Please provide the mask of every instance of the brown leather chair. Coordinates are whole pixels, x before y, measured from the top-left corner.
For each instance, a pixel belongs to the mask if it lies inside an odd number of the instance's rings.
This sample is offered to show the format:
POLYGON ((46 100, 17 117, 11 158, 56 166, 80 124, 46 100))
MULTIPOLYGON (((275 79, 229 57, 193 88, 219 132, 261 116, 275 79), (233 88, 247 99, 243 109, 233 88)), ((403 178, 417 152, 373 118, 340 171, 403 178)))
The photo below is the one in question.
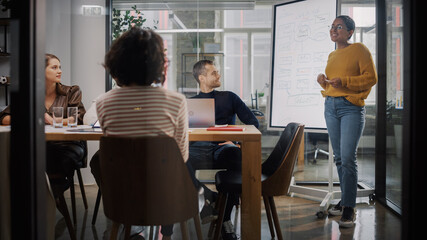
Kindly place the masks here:
POLYGON ((167 136, 147 137, 119 137, 103 136, 100 141, 100 165, 101 181, 100 185, 105 215, 114 222, 110 239, 116 239, 119 225, 124 223, 125 229, 125 239, 129 239, 130 225, 156 226, 161 225, 168 225, 180 222, 183 235, 183 239, 189 239, 185 221, 193 217, 194 219, 198 239, 202 239, 198 205, 198 194, 190 176, 179 149, 175 140, 167 136))
MULTIPOLYGON (((71 239, 76 239, 75 226, 77 221, 76 219, 76 215, 75 194, 73 176, 75 170, 79 175, 80 171, 80 168, 75 168, 70 174, 69 176, 62 172, 61 171, 49 173, 47 174, 49 179, 52 192, 54 196, 57 208, 61 213, 64 217, 71 239), (71 201, 72 205, 72 213, 74 222, 74 226, 71 220, 67 204, 64 197, 64 192, 70 188, 71 201)), ((82 166, 86 167, 87 163, 87 145, 85 141, 84 143, 82 155, 82 166)), ((77 154, 82 149, 76 146, 75 151, 71 151, 72 153, 67 154, 77 154)), ((86 199, 83 188, 82 196, 84 197, 83 201, 87 200, 86 199)), ((73 145, 67 146, 65 143, 64 148, 73 147, 73 145)), ((82 182, 80 178, 79 181, 82 188, 82 182)), ((84 207, 87 209, 87 202, 84 207)), ((61 151, 56 149, 56 152, 61 151)), ((46 150, 49 151, 49 149, 46 150)))
MULTIPOLYGON (((276 230, 278 239, 283 239, 279 223, 278 217, 273 196, 287 195, 293 173, 294 166, 297 158, 301 141, 304 135, 304 125, 297 123, 289 123, 283 132, 278 142, 269 157, 262 165, 262 174, 261 178, 262 184, 262 194, 267 215, 271 236, 275 238, 274 227, 276 230)), ((236 193, 241 194, 242 187, 241 172, 225 171, 219 171, 215 177, 216 187, 219 193, 218 205, 219 211, 219 216, 216 223, 214 239, 219 239, 219 234, 221 230, 227 197, 228 193, 236 193)))
MULTIPOLYGON (((87 143, 88 142, 84 141, 85 152, 84 157, 82 160, 82 165, 81 167, 76 169, 75 171, 77 174, 80 189, 85 209, 86 211, 88 208, 87 199, 86 197, 84 185, 81 173, 81 168, 86 168, 87 166, 87 151, 88 153, 87 147, 87 143)), ((77 223, 76 210, 75 195, 75 191, 74 184, 70 184, 70 194, 72 206, 72 211, 74 223, 75 226, 77 223)))
POLYGON ((51 188, 56 204, 57 208, 64 217, 70 236, 70 240, 76 240, 76 234, 75 229, 71 220, 71 219, 66 201, 64 197, 64 192, 70 187, 70 183, 69 183, 64 175, 60 174, 48 174, 48 176, 50 183, 51 188))
POLYGON ((77 175, 79 183, 79 185, 85 209, 87 210, 88 208, 87 199, 86 197, 84 185, 82 176, 81 171, 80 169, 83 168, 87 168, 87 154, 88 152, 87 147, 87 143, 85 140, 85 156, 82 162, 82 166, 76 170, 77 175))

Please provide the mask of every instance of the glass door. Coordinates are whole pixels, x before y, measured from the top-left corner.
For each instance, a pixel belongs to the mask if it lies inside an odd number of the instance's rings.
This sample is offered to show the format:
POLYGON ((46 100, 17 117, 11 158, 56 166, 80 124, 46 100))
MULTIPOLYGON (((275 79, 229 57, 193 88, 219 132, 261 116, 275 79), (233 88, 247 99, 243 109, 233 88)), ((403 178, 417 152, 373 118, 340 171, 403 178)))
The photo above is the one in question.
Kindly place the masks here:
POLYGON ((402 120, 404 104, 403 99, 404 90, 403 85, 403 10, 402 5, 404 1, 386 0, 386 14, 387 24, 386 28, 387 34, 387 43, 386 50, 387 54, 386 89, 386 160, 386 191, 385 193, 386 199, 400 209, 402 205, 402 127, 402 120))

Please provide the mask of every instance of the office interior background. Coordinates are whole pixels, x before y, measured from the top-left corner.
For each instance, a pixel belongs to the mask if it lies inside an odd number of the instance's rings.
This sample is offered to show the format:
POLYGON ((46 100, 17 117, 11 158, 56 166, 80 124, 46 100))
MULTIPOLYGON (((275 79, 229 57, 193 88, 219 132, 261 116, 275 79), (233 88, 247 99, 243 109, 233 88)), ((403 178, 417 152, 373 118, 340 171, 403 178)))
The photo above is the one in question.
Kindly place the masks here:
MULTIPOLYGON (((14 194, 25 194, 33 204, 23 203, 29 211, 27 222, 34 224, 33 233, 37 236, 39 224, 34 220, 40 217, 43 208, 38 208, 41 197, 34 192, 37 186, 30 183, 40 181, 44 152, 36 149, 43 145, 43 132, 35 119, 42 115, 35 107, 44 95, 44 70, 44 53, 52 53, 60 57, 63 72, 61 81, 67 85, 79 85, 83 92, 83 103, 88 110, 97 96, 114 87, 114 83, 106 73, 102 65, 105 53, 117 33, 114 27, 115 21, 124 21, 127 15, 144 17, 143 27, 153 29, 163 37, 167 56, 170 62, 165 87, 192 96, 198 92, 197 84, 190 73, 193 65, 198 59, 208 58, 215 61, 222 76, 221 90, 233 91, 241 97, 250 108, 258 108, 265 115, 260 119, 263 142, 263 156, 268 154, 278 137, 280 132, 268 129, 268 101, 270 94, 272 19, 272 6, 280 1, 263 0, 233 1, 174 0, 170 1, 130 0, 32 0, 13 7, 2 18, 11 18, 10 27, 0 32, 10 44, 11 56, 0 56, 0 75, 8 76, 19 75, 17 82, 11 84, 7 92, 0 87, 0 107, 19 99, 21 106, 33 109, 29 116, 13 123, 22 127, 15 131, 12 124, 11 155, 24 160, 21 166, 31 175, 21 180, 22 188, 14 194), (27 153, 18 153, 18 140, 22 137, 28 139, 19 144, 32 150, 27 153)), ((420 172, 425 163, 419 160, 425 127, 420 119, 424 102, 421 93, 422 88, 417 78, 422 68, 420 55, 423 49, 419 34, 421 16, 419 7, 426 4, 419 1, 387 0, 337 0, 337 13, 351 16, 356 21, 356 29, 351 41, 364 43, 371 52, 377 67, 379 82, 372 91, 367 101, 366 126, 358 148, 359 181, 375 189, 377 199, 402 218, 402 236, 413 236, 414 205, 420 201, 417 197, 420 172)), ((305 136, 305 156, 304 173, 295 175, 297 181, 324 182, 329 176, 320 166, 327 164, 327 158, 319 154, 317 161, 313 162, 314 144, 308 132, 305 136)), ((94 182, 89 169, 83 169, 84 183, 90 184, 94 182)), ((89 142, 89 157, 97 150, 99 144, 89 142)), ((12 166, 12 182, 21 177, 19 172, 12 166)), ((318 147, 328 149, 327 142, 320 141, 318 147)), ((25 211, 12 206, 12 211, 19 213, 25 211)), ((339 181, 335 172, 334 181, 339 181)), ((13 220, 12 224, 23 220, 13 220)))

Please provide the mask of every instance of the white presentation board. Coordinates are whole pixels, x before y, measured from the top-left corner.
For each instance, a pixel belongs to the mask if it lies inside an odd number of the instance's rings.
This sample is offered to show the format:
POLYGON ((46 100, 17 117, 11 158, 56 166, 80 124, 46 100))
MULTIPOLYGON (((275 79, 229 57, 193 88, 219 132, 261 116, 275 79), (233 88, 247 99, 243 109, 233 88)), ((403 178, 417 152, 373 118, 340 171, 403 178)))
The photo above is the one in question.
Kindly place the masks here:
POLYGON ((272 60, 269 111, 270 115, 269 122, 269 128, 283 128, 290 122, 298 122, 304 124, 307 129, 326 129, 326 124, 324 118, 324 99, 321 94, 321 88, 316 81, 318 73, 324 73, 329 53, 335 49, 335 45, 331 40, 329 34, 329 28, 336 16, 337 0, 303 0, 282 3, 274 5, 273 14, 272 60))

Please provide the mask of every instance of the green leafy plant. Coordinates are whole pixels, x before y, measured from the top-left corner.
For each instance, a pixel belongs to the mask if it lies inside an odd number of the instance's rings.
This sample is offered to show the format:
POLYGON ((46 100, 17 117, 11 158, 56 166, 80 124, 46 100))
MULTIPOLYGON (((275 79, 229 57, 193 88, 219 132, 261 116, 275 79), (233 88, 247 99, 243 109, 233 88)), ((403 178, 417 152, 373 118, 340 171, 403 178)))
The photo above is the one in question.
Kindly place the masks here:
MULTIPOLYGON (((117 39, 119 36, 129 29, 134 26, 139 27, 146 29, 151 29, 148 27, 143 27, 144 23, 148 20, 144 18, 144 14, 141 11, 137 9, 136 5, 132 6, 134 7, 130 7, 134 10, 135 14, 131 14, 131 10, 126 10, 123 15, 122 12, 123 11, 113 8, 112 15, 112 34, 113 40, 117 39)), ((156 25, 153 29, 157 29, 156 25)))
POLYGON ((190 33, 186 33, 186 35, 191 42, 192 43, 192 47, 194 48, 201 47, 201 38, 197 33, 191 32, 190 33))

